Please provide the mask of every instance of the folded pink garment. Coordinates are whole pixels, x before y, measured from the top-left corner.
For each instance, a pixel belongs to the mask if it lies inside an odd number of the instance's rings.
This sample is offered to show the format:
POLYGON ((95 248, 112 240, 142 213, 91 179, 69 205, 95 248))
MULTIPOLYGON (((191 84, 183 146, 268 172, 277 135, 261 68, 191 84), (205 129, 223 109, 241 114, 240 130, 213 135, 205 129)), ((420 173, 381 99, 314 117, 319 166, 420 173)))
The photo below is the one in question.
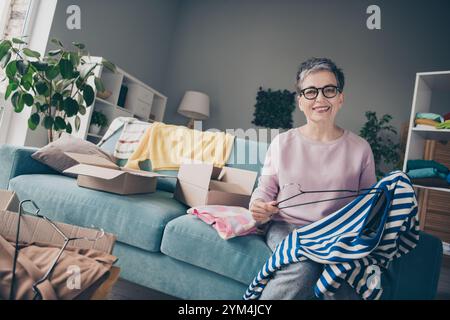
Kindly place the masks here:
POLYGON ((248 209, 241 207, 217 205, 209 205, 207 206, 199 206, 188 209, 187 213, 192 214, 196 216, 203 221, 215 228, 221 238, 226 240, 238 236, 242 236, 254 233, 260 233, 256 226, 256 223, 248 209))

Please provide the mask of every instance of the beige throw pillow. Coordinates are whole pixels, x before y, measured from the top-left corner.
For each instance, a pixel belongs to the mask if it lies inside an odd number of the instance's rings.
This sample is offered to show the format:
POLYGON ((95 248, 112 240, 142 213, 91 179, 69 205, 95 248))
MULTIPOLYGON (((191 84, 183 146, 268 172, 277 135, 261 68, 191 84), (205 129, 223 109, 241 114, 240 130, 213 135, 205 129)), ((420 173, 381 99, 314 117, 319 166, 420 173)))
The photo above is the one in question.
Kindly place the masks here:
POLYGON ((111 155, 92 143, 73 136, 69 134, 64 134, 57 140, 40 149, 32 154, 32 158, 42 163, 67 176, 75 177, 75 175, 63 173, 63 171, 77 164, 75 160, 66 155, 65 152, 95 155, 116 163, 115 158, 111 155))

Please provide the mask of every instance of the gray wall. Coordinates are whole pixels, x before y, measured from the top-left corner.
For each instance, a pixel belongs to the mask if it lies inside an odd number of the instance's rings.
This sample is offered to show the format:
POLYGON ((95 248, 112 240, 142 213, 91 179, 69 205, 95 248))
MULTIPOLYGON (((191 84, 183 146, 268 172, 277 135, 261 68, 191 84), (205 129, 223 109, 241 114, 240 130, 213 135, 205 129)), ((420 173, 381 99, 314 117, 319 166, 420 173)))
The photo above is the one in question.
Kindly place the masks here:
MULTIPOLYGON (((169 97, 165 117, 167 123, 185 124, 187 120, 175 112, 185 90, 197 90, 207 93, 211 99, 211 117, 203 123, 204 128, 251 128, 258 87, 294 90, 294 80, 297 67, 305 59, 312 56, 325 56, 331 58, 344 69, 347 80, 345 91, 346 101, 338 117, 338 124, 357 133, 365 121, 364 111, 375 110, 380 116, 387 112, 394 117, 393 124, 398 127, 409 119, 416 72, 450 69, 450 42, 446 40, 450 32, 450 2, 441 0, 418 1, 414 3, 401 0, 376 2, 381 8, 382 30, 371 31, 366 28, 366 8, 374 2, 363 0, 329 1, 297 0, 115 0, 59 0, 50 36, 59 38, 65 43, 76 41, 84 42, 92 54, 105 56, 127 71, 169 97), (82 13, 82 29, 70 31, 66 27, 66 7, 73 3, 80 5, 82 13)), ((306 123, 303 115, 297 109, 294 113, 294 127, 306 123)))
MULTIPOLYGON (((150 85, 158 91, 162 91, 163 77, 167 68, 169 46, 172 38, 176 19, 179 0, 131 0, 127 1, 111 0, 58 0, 57 6, 50 34, 50 38, 54 37, 60 39, 66 47, 74 41, 85 43, 91 55, 105 57, 142 81, 150 85), (81 30, 69 30, 66 26, 66 21, 69 15, 65 12, 72 3, 79 6, 81 10, 81 30)), ((53 45, 49 43, 49 49, 53 45)))
MULTIPOLYGON (((450 1, 375 1, 381 8, 382 30, 371 31, 366 28, 367 8, 374 1, 356 0, 339 1, 285 0, 182 0, 180 4, 178 18, 171 49, 164 92, 169 98, 165 121, 176 123, 186 123, 186 119, 175 112, 185 90, 198 90, 207 93, 211 99, 211 118, 203 123, 203 128, 251 128, 257 87, 294 90, 294 80, 297 67, 305 59, 312 56, 328 56, 344 69, 347 81, 345 90, 346 102, 337 119, 338 124, 358 133, 365 120, 365 110, 375 110, 380 116, 387 112, 394 117, 393 124, 399 127, 401 123, 409 121, 416 72, 443 70, 450 70, 450 20, 450 1)), ((294 126, 302 125, 306 119, 297 109, 294 113, 294 126)))

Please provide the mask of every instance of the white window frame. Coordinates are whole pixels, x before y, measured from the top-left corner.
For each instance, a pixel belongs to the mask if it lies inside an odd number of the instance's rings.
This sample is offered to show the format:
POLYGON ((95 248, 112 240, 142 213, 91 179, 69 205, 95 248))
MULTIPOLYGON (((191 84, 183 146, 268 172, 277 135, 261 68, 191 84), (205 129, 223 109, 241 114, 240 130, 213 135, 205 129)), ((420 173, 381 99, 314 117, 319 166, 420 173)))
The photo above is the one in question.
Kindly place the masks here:
MULTIPOLYGON (((0 98, 1 104, 5 106, 5 107, 2 113, 0 113, 0 144, 3 144, 7 142, 10 125, 14 114, 12 108, 10 101, 6 102, 4 100, 4 96, 5 92, 2 90, 0 90, 0 98)), ((22 29, 21 35, 31 36, 32 29, 36 19, 36 17, 41 0, 31 0, 29 5, 25 19, 24 25, 22 29)), ((8 20, 7 22, 6 18, 10 15, 11 5, 12 0, 1 0, 0 8, 2 13, 0 23, 0 34, 3 37, 8 20)), ((27 42, 31 39, 27 38, 26 40, 27 42)))

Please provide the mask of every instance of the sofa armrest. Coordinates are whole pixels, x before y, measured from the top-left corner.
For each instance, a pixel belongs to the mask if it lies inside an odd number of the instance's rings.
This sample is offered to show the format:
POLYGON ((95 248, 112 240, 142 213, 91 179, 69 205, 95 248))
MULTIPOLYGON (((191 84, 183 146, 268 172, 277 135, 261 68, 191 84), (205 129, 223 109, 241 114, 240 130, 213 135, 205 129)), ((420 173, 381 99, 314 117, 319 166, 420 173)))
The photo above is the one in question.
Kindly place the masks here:
POLYGON ((404 256, 393 261, 391 266, 388 271, 388 276, 391 280, 392 287, 391 287, 389 297, 384 297, 387 299, 401 300, 405 299, 409 300, 414 299, 428 300, 435 299, 437 290, 441 267, 443 250, 441 240, 436 237, 425 232, 421 231, 418 245, 410 252, 404 256))
POLYGON ((9 145, 0 145, 0 188, 7 189, 11 179, 17 176, 27 174, 59 174, 59 173, 47 166, 33 159, 31 156, 34 152, 38 150, 37 148, 25 147, 9 145))

